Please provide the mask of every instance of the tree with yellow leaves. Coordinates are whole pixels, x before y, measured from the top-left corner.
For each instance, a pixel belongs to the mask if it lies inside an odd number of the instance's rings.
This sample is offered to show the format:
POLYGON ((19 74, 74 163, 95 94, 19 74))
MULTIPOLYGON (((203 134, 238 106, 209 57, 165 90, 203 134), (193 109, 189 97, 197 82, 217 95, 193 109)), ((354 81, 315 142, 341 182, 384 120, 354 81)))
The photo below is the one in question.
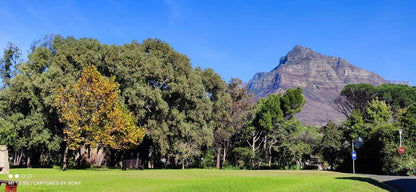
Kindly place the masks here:
POLYGON ((67 165, 67 158, 68 150, 76 150, 83 146, 88 148, 101 147, 109 147, 117 149, 123 148, 126 149, 132 146, 139 145, 143 138, 145 133, 144 128, 139 128, 136 124, 137 120, 131 112, 124 106, 119 97, 119 86, 114 77, 106 78, 101 75, 94 66, 87 66, 82 72, 81 77, 74 86, 68 86, 59 89, 55 101, 60 117, 60 121, 65 124, 64 133, 64 139, 67 145, 64 153, 63 170, 65 170, 67 165))

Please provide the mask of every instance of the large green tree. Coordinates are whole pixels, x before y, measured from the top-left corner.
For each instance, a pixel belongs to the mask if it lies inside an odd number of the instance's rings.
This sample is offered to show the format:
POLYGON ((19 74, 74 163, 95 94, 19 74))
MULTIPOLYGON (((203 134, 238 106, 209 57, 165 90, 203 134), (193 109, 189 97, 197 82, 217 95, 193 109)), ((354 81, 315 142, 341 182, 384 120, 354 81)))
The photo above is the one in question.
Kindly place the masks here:
POLYGON ((255 103, 252 95, 248 93, 248 88, 241 80, 236 78, 232 78, 227 86, 227 91, 230 95, 232 100, 232 104, 227 113, 230 119, 226 122, 230 124, 227 129, 223 131, 224 139, 222 143, 223 150, 222 159, 223 164, 225 164, 227 159, 227 154, 233 150, 235 146, 240 144, 240 142, 246 143, 245 142, 243 131, 246 126, 248 126, 254 115, 255 103))
MULTIPOLYGON (((293 136, 301 126, 294 118, 293 115, 300 112, 305 102, 300 88, 295 89, 289 89, 282 95, 270 95, 266 98, 260 101, 258 106, 251 126, 248 127, 248 131, 250 140, 248 143, 254 155, 260 148, 270 167, 271 166, 273 155, 272 156, 273 150, 280 153, 279 157, 284 157, 285 149, 276 149, 276 147, 289 143, 289 139, 286 139, 293 136)), ((255 158, 253 158, 252 166, 255 166, 254 162, 255 158)), ((279 160, 277 161, 284 162, 279 160)))
POLYGON ((341 92, 340 95, 336 98, 334 103, 335 105, 335 109, 342 113, 347 117, 355 110, 359 110, 362 113, 367 106, 369 101, 370 102, 376 95, 376 89, 373 85, 367 84, 349 84, 351 85, 347 85, 341 92))
MULTIPOLYGON (((21 165, 23 157, 26 157, 26 164, 29 168, 33 165, 40 166, 44 166, 48 165, 57 157, 53 155, 60 147, 61 137, 59 129, 57 129, 54 119, 54 113, 51 107, 53 103, 50 99, 50 82, 45 71, 50 65, 49 59, 51 58, 52 52, 48 49, 44 47, 39 47, 29 54, 28 62, 20 63, 14 67, 17 67, 16 75, 7 81, 8 86, 0 92, 1 112, 4 120, 12 123, 15 134, 20 141, 8 144, 11 148, 13 160, 15 165, 21 165)), ((7 52, 5 58, 10 57, 11 53, 16 54, 17 48, 13 48, 14 51, 7 52)), ((13 63, 15 59, 9 59, 9 63, 13 63)))
POLYGON ((337 161, 339 157, 340 150, 342 145, 342 133, 339 129, 337 125, 331 121, 329 121, 325 126, 321 127, 320 132, 323 136, 321 142, 319 146, 320 147, 320 151, 324 160, 328 162, 330 166, 330 169, 333 170, 334 166, 334 165, 337 161))

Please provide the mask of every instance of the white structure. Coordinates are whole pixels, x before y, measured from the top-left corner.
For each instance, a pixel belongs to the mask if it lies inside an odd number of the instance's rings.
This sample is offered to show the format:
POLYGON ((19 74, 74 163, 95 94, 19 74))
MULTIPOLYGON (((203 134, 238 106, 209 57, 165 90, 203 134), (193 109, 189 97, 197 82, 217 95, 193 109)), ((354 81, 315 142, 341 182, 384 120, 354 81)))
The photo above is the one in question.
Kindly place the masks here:
POLYGON ((8 153, 7 146, 5 145, 0 145, 0 167, 2 168, 2 172, 1 170, 0 174, 8 174, 9 172, 9 168, 8 153))

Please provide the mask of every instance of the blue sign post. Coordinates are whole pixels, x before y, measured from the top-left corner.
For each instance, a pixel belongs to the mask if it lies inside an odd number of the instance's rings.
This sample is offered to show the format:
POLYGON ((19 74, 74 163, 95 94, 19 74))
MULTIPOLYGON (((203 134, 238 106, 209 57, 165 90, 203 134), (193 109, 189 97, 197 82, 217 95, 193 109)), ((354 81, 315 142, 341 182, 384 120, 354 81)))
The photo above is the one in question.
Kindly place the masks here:
MULTIPOLYGON (((352 152, 351 156, 352 154, 353 166, 353 174, 355 174, 355 161, 357 157, 356 151, 354 149, 354 138, 352 141, 352 152)), ((364 137, 360 136, 356 138, 355 141, 355 148, 358 149, 363 145, 363 138, 364 137)))
POLYGON ((355 161, 357 157, 356 151, 352 151, 352 159, 355 161))
POLYGON ((354 140, 352 140, 352 152, 353 166, 353 174, 355 174, 355 162, 357 155, 355 150, 354 149, 354 140))

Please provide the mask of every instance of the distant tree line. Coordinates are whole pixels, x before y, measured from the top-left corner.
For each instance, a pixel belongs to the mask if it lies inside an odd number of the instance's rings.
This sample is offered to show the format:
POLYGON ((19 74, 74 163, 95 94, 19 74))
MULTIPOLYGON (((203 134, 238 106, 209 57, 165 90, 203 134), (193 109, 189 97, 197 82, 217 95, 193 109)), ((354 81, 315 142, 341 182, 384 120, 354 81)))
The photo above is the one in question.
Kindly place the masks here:
POLYGON ((44 167, 55 165, 66 167, 85 167, 96 166, 119 167, 122 159, 139 157, 149 168, 225 167, 230 166, 245 168, 273 167, 280 168, 302 166, 309 155, 313 153, 315 143, 319 143, 316 128, 305 127, 292 116, 301 111, 305 102, 301 89, 288 89, 285 94, 272 95, 256 103, 241 80, 233 78, 227 83, 211 69, 193 68, 189 58, 177 52, 166 43, 156 39, 148 39, 140 43, 135 41, 124 45, 105 45, 94 39, 86 38, 76 39, 72 37, 66 38, 59 36, 48 36, 33 44, 26 60, 21 59, 21 51, 11 42, 4 51, 4 55, 0 62, 0 73, 2 81, 0 93, 0 143, 7 145, 13 166, 44 167))

